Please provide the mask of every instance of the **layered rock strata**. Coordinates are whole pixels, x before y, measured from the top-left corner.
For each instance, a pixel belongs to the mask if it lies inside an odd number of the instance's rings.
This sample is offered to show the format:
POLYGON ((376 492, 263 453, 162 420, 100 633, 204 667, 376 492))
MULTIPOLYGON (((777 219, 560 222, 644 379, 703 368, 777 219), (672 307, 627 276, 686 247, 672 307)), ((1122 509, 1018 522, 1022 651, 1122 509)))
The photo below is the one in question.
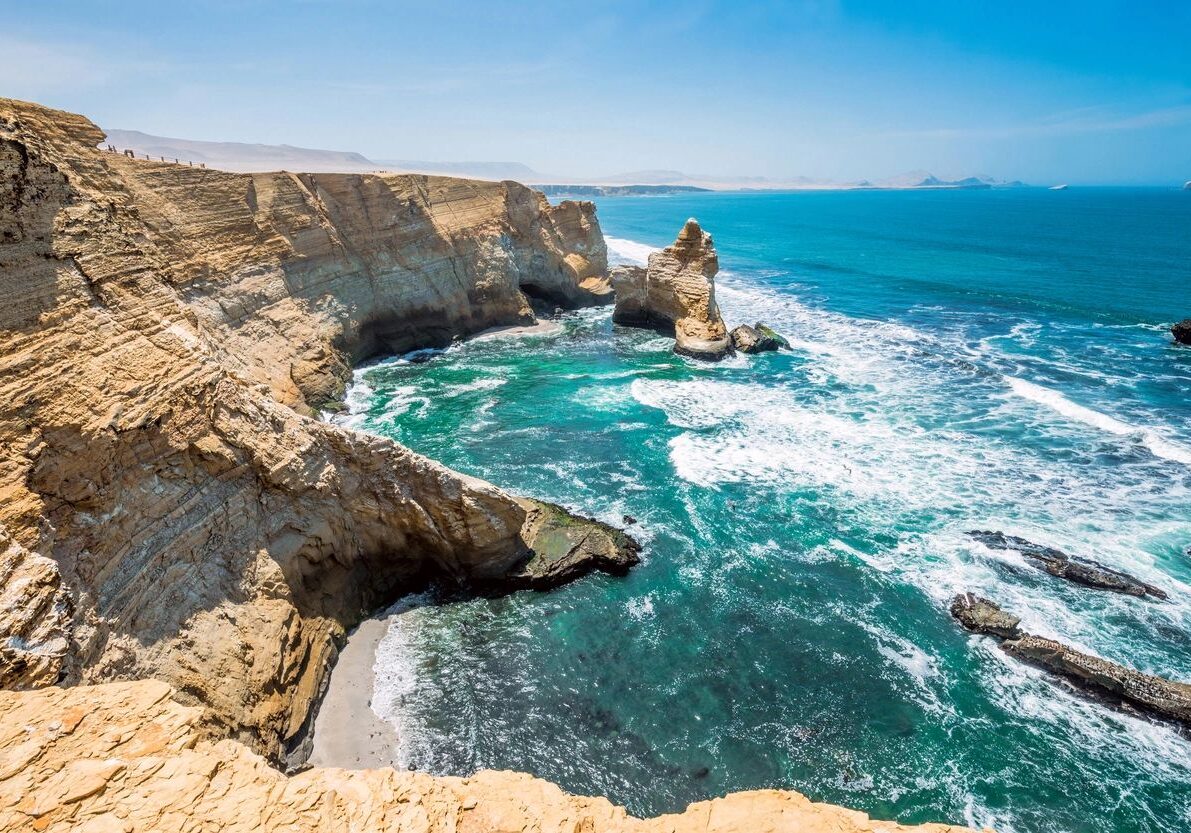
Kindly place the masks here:
POLYGON ((550 204, 520 185, 397 175, 236 174, 140 161, 96 150, 103 134, 83 117, 0 98, 0 686, 0 731, 0 829, 133 831, 185 829, 443 831, 796 830, 892 831, 904 828, 782 792, 748 793, 694 806, 684 814, 641 823, 601 799, 575 798, 528 776, 487 772, 467 781, 392 771, 311 770, 289 778, 275 768, 302 735, 345 629, 391 596, 428 577, 543 587, 590 565, 620 571, 635 559, 635 548, 614 530, 508 494, 386 441, 319 422, 311 415, 342 393, 353 363, 373 354, 448 342, 457 335, 532 319, 530 299, 571 306, 606 301, 605 249, 590 203, 550 204))
POLYGON ((614 322, 621 325, 652 328, 675 335, 675 353, 701 359, 718 360, 731 353, 732 344, 715 299, 714 279, 718 269, 718 257, 710 234, 703 231, 695 219, 691 218, 685 224, 673 245, 649 255, 647 268, 626 265, 612 270, 611 281, 615 294, 614 322))
POLYGON ((385 440, 309 419, 320 404, 341 394, 353 362, 375 353, 448 342, 457 335, 532 319, 527 293, 570 305, 596 302, 607 259, 590 203, 548 204, 542 196, 514 183, 485 183, 421 176, 235 174, 139 161, 95 149, 103 134, 83 117, 0 99, 0 568, 5 606, 0 616, 0 682, 10 688, 153 677, 167 681, 224 731, 277 759, 303 728, 345 628, 404 588, 433 576, 490 582, 519 571, 536 543, 523 535, 526 507, 490 484, 457 473, 385 440))
POLYGON ((1142 581, 1131 575, 1105 566, 1093 560, 1071 556, 1055 548, 1034 543, 1026 539, 994 531, 975 530, 968 533, 970 537, 993 549, 1019 552, 1032 565, 1056 577, 1088 587, 1140 597, 1147 596, 1165 600, 1169 596, 1164 590, 1142 581))
POLYGON ((682 813, 641 821, 604 799, 570 796, 551 784, 520 773, 482 771, 469 778, 437 777, 387 768, 371 770, 313 769, 287 777, 241 744, 209 735, 200 709, 177 704, 168 685, 154 680, 19 693, 0 692, 0 830, 93 833, 167 833, 195 829, 250 833, 305 831, 390 833, 485 833, 489 831, 536 831, 540 833, 848 833, 970 833, 966 828, 932 824, 909 826, 871 820, 865 814, 811 801, 797 793, 768 790, 741 793, 691 805, 682 813))
POLYGON ((1107 660, 1081 652, 1055 641, 1026 633, 1019 628, 1020 619, 1000 609, 995 603, 972 594, 962 594, 955 598, 951 606, 952 615, 968 630, 1002 639, 1001 648, 1011 655, 1063 678, 1100 699, 1116 706, 1124 706, 1167 720, 1191 727, 1191 684, 1174 681, 1137 671, 1107 660))

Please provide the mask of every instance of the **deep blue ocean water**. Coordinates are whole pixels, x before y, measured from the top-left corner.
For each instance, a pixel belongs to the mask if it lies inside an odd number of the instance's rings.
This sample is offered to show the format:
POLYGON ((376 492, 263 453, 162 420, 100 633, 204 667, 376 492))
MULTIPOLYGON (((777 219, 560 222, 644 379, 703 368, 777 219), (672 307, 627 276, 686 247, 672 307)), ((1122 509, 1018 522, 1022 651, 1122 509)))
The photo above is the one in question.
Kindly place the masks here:
POLYGON ((1170 189, 1071 189, 1067 191, 877 192, 706 195, 604 199, 598 212, 614 258, 630 262, 671 241, 689 215, 715 236, 722 266, 716 293, 729 326, 763 320, 790 338, 793 351, 703 364, 672 355, 670 338, 612 326, 608 309, 566 314, 559 334, 468 341, 419 364, 395 358, 358 371, 347 423, 391 437, 454 468, 616 523, 633 515, 646 559, 628 578, 591 577, 560 590, 432 605, 423 597, 403 603, 378 651, 373 709, 397 728, 394 762, 443 774, 497 768, 532 772, 579 793, 605 795, 640 815, 679 810, 691 801, 743 789, 778 786, 903 822, 948 821, 1015 831, 1176 831, 1191 827, 1191 744, 1175 730, 1092 703, 958 628, 946 611, 954 593, 975 590, 1022 617, 1025 629, 1150 672, 1191 682, 1191 350, 1174 346, 1166 327, 1191 313, 1191 194, 1170 189), (963 533, 996 528, 1125 569, 1171 593, 1165 604, 1081 589, 1030 568, 1015 554, 988 550, 963 533))

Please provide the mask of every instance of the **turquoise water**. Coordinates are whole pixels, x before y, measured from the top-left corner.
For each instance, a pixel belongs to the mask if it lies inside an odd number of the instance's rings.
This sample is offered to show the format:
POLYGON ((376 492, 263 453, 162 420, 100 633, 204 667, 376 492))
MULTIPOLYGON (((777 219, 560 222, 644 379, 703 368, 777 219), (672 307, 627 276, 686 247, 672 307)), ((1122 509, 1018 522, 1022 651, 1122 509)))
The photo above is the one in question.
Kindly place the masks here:
POLYGON ((1016 831, 1175 831, 1191 826, 1191 744, 1174 730, 1086 701, 957 627, 946 611, 953 593, 974 590, 1022 616, 1026 629, 1151 672, 1191 681, 1191 349, 1174 348, 1164 325, 1191 314, 1191 194, 1158 189, 713 195, 605 200, 598 211, 615 257, 630 261, 669 241, 692 214, 714 233, 723 266, 717 292, 729 325, 764 320, 789 337, 795 350, 704 365, 672 355, 668 338, 612 326, 608 310, 567 314, 557 335, 472 340, 419 363, 395 358, 358 372, 347 423, 389 436, 464 472, 613 521, 632 515, 646 560, 627 578, 592 577, 551 593, 429 604, 429 597, 406 600, 378 651, 374 709, 398 729, 394 762, 442 774, 501 768, 532 772, 575 792, 604 795, 641 815, 678 810, 691 801, 748 788, 784 787, 904 822, 943 820, 1016 831), (1017 555, 987 549, 962 534, 973 528, 1004 530, 1124 569, 1171 592, 1166 604, 1079 589, 1025 566, 1017 555))

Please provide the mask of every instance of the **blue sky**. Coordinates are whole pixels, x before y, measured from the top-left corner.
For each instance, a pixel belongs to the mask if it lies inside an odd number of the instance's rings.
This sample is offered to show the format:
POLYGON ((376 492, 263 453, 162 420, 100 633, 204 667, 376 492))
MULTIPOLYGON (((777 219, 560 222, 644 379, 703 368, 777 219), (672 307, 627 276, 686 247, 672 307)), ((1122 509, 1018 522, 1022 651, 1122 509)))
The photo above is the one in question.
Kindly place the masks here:
POLYGON ((1191 0, 1179 2, 854 2, 815 0, 784 2, 504 2, 373 2, 366 0, 266 2, 17 2, 8 6, 0 36, 0 95, 29 99, 86 114, 101 125, 197 139, 251 141, 359 151, 372 158, 520 161, 544 173, 590 176, 661 167, 714 176, 876 178, 922 168, 943 175, 981 173, 1039 183, 1179 183, 1191 177, 1191 0))

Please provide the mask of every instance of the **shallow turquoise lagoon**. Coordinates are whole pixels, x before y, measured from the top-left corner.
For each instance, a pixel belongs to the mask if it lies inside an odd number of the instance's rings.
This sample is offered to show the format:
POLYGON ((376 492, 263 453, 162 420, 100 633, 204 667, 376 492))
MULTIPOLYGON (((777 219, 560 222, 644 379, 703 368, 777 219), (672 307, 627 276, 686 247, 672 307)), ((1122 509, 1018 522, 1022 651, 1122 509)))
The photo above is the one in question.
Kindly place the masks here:
POLYGON ((1191 744, 1174 730, 1089 702, 958 628, 946 611, 955 592, 974 590, 1022 616, 1026 629, 1154 673, 1191 681, 1191 405, 1191 350, 1174 347, 1164 327, 1191 314, 1191 192, 1074 188, 1068 191, 734 194, 604 200, 598 212, 614 258, 629 262, 670 241, 689 215, 715 235, 722 268, 716 291, 729 325, 764 320, 789 337, 793 351, 703 364, 675 357, 666 337, 612 326, 608 310, 565 314, 561 334, 473 340, 419 362, 395 357, 359 371, 345 422, 392 438, 464 472, 619 524, 626 513, 646 547, 644 563, 627 578, 592 577, 551 593, 427 604, 408 599, 379 648, 374 708, 399 731, 393 761, 437 773, 466 774, 483 767, 530 771, 578 793, 603 794, 640 815, 674 811, 695 800, 752 787, 785 787, 904 822, 948 820, 1010 831, 1175 831, 1191 826, 1191 744), (1073 587, 968 539, 969 529, 1000 529, 1125 569, 1171 592, 1169 603, 1151 602, 1073 587))

